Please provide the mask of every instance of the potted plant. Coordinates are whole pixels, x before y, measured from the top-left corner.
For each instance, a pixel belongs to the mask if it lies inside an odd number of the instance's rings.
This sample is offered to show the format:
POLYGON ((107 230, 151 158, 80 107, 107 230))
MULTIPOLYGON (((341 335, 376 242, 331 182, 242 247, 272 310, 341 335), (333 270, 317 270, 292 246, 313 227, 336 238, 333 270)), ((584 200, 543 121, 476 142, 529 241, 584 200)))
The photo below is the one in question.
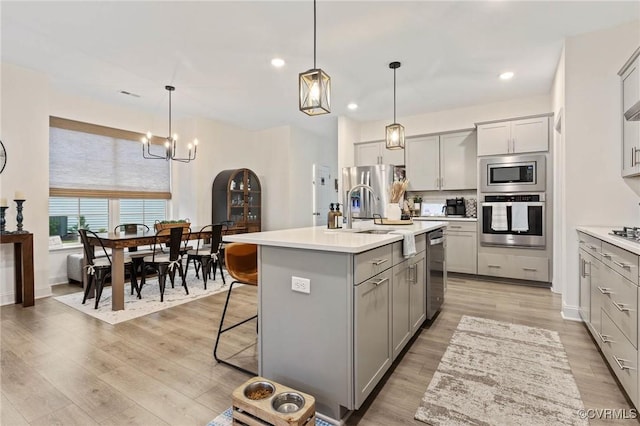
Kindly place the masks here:
POLYGON ((191 226, 190 221, 187 217, 187 219, 174 220, 170 220, 156 221, 154 225, 156 232, 166 229, 177 227, 185 228, 185 230, 191 226))

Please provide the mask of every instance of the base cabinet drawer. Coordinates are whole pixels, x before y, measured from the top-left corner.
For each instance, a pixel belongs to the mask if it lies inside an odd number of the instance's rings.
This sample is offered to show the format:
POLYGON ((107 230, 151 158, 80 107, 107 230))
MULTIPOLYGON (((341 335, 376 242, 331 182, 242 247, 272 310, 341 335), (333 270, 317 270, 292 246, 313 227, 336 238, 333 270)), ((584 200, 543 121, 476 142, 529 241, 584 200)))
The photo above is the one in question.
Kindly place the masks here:
POLYGON ((379 273, 384 271, 392 266, 392 244, 387 244, 387 245, 370 250, 356 255, 354 259, 355 283, 357 284, 379 273))
POLYGON ((446 231, 447 241, 445 251, 446 249, 447 272, 454 272, 472 274, 477 274, 477 232, 464 232, 447 229, 446 231))
POLYGON ((549 263, 548 258, 544 257, 521 256, 515 255, 502 255, 490 253, 478 253, 478 274, 483 275, 547 282, 549 281, 549 263))
POLYGON ((604 299, 602 303, 602 309, 607 313, 609 317, 626 337, 633 346, 637 348, 637 336, 638 322, 637 307, 638 287, 622 276, 605 265, 600 274, 599 292, 603 293, 604 299))
POLYGON ((600 338, 604 341, 601 346, 603 352, 612 369, 630 398, 637 407, 638 400, 638 387, 637 362, 638 352, 617 327, 606 312, 602 311, 602 332, 600 338))
POLYGON ((603 263, 633 283, 638 285, 639 271, 638 265, 639 259, 638 255, 612 245, 606 242, 602 242, 602 251, 601 251, 603 263))

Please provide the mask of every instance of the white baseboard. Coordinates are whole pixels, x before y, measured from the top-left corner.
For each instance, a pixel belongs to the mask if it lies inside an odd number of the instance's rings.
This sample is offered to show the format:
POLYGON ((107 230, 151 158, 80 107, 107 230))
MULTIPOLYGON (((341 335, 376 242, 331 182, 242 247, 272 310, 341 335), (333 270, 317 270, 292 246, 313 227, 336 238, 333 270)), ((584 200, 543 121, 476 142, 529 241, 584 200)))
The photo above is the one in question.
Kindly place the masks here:
POLYGON ((579 311, 579 307, 577 306, 573 306, 563 305, 563 307, 561 313, 563 319, 568 320, 574 321, 583 322, 580 316, 579 311))
MULTIPOLYGON (((15 295, 12 291, 12 293, 0 295, 0 306, 15 304, 15 295)), ((52 296, 51 288, 46 288, 44 289, 35 289, 35 293, 34 298, 37 299, 52 296)))

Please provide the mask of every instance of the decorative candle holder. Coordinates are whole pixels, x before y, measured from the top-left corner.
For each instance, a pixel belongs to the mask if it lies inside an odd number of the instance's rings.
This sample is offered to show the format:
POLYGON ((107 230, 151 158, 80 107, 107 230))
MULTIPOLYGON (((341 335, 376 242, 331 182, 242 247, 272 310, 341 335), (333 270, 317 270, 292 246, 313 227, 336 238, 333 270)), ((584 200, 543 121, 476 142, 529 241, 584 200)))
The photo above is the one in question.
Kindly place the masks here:
POLYGON ((11 233, 10 231, 6 231, 5 229, 6 221, 5 217, 5 213, 8 208, 7 206, 1 206, 0 209, 0 234, 7 234, 11 233))
POLYGON ((24 230, 23 229, 23 213, 22 215, 23 207, 23 203, 27 200, 21 199, 17 199, 13 201, 15 201, 17 206, 17 214, 16 218, 17 224, 17 230, 14 232, 17 234, 28 233, 28 231, 24 230))

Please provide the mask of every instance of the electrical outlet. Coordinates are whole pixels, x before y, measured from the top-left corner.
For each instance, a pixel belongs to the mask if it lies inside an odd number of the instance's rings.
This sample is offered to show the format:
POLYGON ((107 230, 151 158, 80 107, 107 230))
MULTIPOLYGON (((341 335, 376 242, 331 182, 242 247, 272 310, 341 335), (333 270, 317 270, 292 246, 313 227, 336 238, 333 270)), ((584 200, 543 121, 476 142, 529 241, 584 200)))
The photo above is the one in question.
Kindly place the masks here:
POLYGON ((309 294, 310 294, 310 279, 303 278, 294 276, 292 276, 291 281, 291 287, 293 291, 309 294))

